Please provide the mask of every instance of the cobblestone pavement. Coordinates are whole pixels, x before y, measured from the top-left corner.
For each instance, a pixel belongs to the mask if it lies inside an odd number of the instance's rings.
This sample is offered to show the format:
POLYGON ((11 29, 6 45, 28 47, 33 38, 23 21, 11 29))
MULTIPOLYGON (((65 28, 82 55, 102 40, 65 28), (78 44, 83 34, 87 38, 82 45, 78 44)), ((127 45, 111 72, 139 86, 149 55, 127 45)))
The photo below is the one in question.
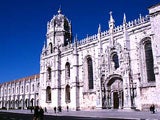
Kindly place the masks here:
MULTIPOLYGON (((63 111, 60 113, 56 113, 56 114, 52 111, 51 110, 49 111, 48 112, 44 114, 46 115, 61 116, 72 116, 85 117, 102 118, 116 118, 121 119, 119 118, 125 119, 129 119, 146 120, 160 120, 160 113, 158 112, 157 112, 154 114, 153 114, 150 112, 135 111, 127 110, 100 110, 84 111, 72 111, 66 112, 68 111, 63 111)), ((0 110, 1 113, 1 111, 4 112, 11 112, 16 113, 33 114, 30 110, 0 110)))

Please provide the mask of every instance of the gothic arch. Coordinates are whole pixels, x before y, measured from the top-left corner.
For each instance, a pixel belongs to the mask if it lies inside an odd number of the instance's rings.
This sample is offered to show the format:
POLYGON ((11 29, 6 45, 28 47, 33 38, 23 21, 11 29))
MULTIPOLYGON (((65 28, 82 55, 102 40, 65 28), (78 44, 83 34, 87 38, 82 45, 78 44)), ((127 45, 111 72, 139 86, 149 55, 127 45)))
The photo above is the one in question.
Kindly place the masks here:
POLYGON ((140 69, 142 74, 141 75, 143 81, 141 81, 145 83, 150 82, 155 82, 154 66, 154 62, 152 48, 152 42, 150 37, 147 37, 143 38, 140 42, 140 62, 139 60, 140 64, 140 69))
POLYGON ((112 74, 114 75, 110 75, 107 79, 105 84, 106 92, 106 104, 107 102, 106 107, 109 108, 114 108, 116 109, 123 108, 123 98, 124 100, 123 95, 123 83, 122 76, 117 74, 112 74))
POLYGON ((52 78, 52 71, 51 67, 48 67, 47 70, 47 80, 49 80, 49 82, 52 78))
POLYGON ((119 68, 119 57, 117 53, 118 52, 113 51, 115 52, 112 52, 110 56, 111 58, 111 62, 113 62, 114 66, 113 66, 115 70, 118 68, 119 68))
POLYGON ((50 53, 53 53, 53 46, 51 42, 49 44, 49 49, 50 53))
POLYGON ((46 102, 51 102, 51 87, 49 86, 47 86, 46 91, 46 102))
POLYGON ((70 95, 70 87, 67 83, 65 90, 65 99, 66 103, 70 103, 71 102, 70 95))
POLYGON ((68 79, 70 78, 70 63, 68 62, 66 62, 65 67, 65 78, 68 79))
POLYGON ((93 73, 93 61, 91 55, 87 55, 84 60, 83 66, 84 74, 84 78, 85 82, 84 80, 85 85, 86 86, 84 86, 86 91, 89 90, 95 89, 94 88, 93 73))

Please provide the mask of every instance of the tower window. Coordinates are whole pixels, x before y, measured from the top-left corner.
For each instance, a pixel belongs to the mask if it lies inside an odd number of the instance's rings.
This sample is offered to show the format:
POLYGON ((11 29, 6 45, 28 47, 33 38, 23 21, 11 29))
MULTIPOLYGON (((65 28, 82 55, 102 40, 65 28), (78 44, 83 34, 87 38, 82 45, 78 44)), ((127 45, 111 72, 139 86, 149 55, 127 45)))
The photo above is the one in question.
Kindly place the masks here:
POLYGON ((70 103, 70 86, 68 84, 66 87, 66 103, 70 103))
POLYGON ((46 102, 51 102, 51 87, 49 85, 46 90, 46 102))
POLYGON ((51 68, 49 66, 47 70, 48 74, 48 80, 51 80, 51 76, 52 78, 51 73, 51 68))
POLYGON ((67 62, 65 66, 65 78, 68 79, 70 78, 70 64, 67 62))
POLYGON ((53 48, 52 50, 53 46, 52 48, 52 43, 49 43, 49 47, 50 53, 53 53, 53 48))

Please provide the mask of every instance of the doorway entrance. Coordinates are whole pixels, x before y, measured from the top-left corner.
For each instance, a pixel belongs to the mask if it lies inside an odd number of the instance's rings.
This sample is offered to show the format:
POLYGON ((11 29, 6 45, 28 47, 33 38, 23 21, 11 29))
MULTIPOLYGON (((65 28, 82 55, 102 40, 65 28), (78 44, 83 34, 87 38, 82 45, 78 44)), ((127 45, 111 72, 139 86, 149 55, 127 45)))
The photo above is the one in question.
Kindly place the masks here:
POLYGON ((123 81, 121 77, 122 76, 120 76, 116 74, 113 75, 112 74, 106 84, 106 99, 107 105, 106 107, 110 109, 110 108, 117 109, 122 109, 123 107, 123 81))
POLYGON ((118 109, 119 107, 119 101, 118 92, 113 92, 113 107, 114 109, 118 109))

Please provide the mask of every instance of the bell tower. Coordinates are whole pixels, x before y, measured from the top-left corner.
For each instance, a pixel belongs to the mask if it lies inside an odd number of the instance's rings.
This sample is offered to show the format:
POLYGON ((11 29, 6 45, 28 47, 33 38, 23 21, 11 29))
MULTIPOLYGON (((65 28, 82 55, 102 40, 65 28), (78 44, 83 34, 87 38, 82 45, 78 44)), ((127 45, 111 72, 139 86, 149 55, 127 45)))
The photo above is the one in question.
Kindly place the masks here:
POLYGON ((61 57, 62 48, 66 46, 70 43, 71 43, 72 37, 71 28, 71 24, 67 18, 62 14, 61 13, 61 9, 59 9, 57 15, 53 16, 53 17, 47 24, 46 42, 44 44, 41 55, 40 62, 40 91, 39 89, 40 95, 40 101, 39 101, 42 107, 46 107, 50 109, 53 107, 51 106, 61 106, 61 93, 62 95, 61 87, 61 83, 62 79, 61 76, 62 66, 61 68, 62 59, 61 61, 62 55, 61 57))
POLYGON ((52 43, 54 48, 54 46, 57 47, 62 47, 68 45, 70 42, 71 44, 72 36, 71 24, 67 18, 68 17, 66 17, 61 13, 61 9, 59 9, 58 12, 58 14, 54 16, 53 17, 49 23, 48 21, 47 28, 47 35, 46 33, 47 40, 47 44, 48 46, 51 42, 52 43))

